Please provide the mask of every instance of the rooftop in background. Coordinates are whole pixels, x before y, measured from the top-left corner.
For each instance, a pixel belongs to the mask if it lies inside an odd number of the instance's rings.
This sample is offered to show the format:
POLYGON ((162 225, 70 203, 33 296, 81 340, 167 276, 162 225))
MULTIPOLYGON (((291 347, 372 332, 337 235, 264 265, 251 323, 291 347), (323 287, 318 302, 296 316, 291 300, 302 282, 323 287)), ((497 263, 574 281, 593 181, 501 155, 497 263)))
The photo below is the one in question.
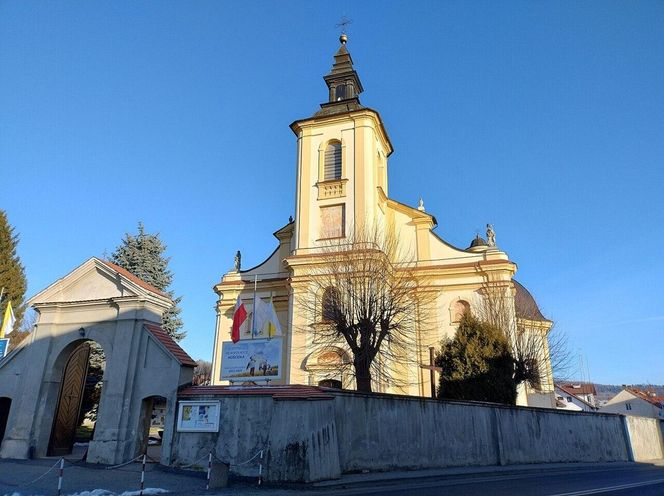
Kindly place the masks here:
POLYGON ((658 396, 654 390, 644 390, 636 388, 629 386, 625 386, 624 389, 635 396, 642 399, 659 408, 664 408, 664 396, 658 396))
POLYGON ((588 383, 573 382, 571 383, 558 383, 555 385, 562 390, 570 394, 576 395, 583 394, 590 394, 595 395, 597 394, 596 389, 594 384, 588 383))

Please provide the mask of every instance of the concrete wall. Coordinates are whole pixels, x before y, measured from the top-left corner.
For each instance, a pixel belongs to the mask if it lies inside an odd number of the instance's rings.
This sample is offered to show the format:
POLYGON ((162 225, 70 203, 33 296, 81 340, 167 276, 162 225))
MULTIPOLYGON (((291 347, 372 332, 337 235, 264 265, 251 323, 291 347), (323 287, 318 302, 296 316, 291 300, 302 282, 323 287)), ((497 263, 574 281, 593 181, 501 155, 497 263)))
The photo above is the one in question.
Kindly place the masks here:
POLYGON ((363 395, 340 394, 336 397, 335 404, 342 471, 402 468, 416 469, 447 466, 483 465, 527 463, 579 462, 628 460, 628 452, 620 417, 614 416, 563 412, 541 409, 511 407, 465 402, 439 402, 434 400, 389 396, 374 397, 363 395), (343 421, 344 418, 357 421, 343 421))
POLYGON ((264 476, 269 481, 312 481, 337 478, 341 473, 364 470, 421 469, 437 467, 534 463, 623 461, 662 458, 662 440, 657 421, 625 419, 617 415, 507 406, 468 402, 442 402, 430 399, 390 395, 375 395, 310 388, 328 397, 315 402, 303 395, 290 395, 288 402, 279 398, 274 389, 265 387, 256 389, 223 389, 223 394, 195 394, 197 388, 190 388, 185 399, 218 399, 221 403, 220 433, 174 433, 169 461, 176 465, 187 465, 203 457, 213 448, 217 457, 231 464, 231 471, 239 475, 256 476, 258 463, 239 465, 261 450, 265 449, 264 476))
POLYGON ((657 419, 643 417, 629 416, 625 416, 624 419, 630 438, 634 461, 648 461, 664 458, 664 445, 663 432, 664 422, 657 419))
MULTIPOLYGON (((234 473, 245 476, 257 475, 258 458, 246 463, 263 449, 265 467, 270 467, 265 474, 266 481, 302 481, 307 482, 337 478, 340 474, 338 442, 332 399, 319 401, 301 400, 276 400, 270 395, 251 396, 232 396, 214 397, 220 400, 220 432, 214 433, 174 432, 170 461, 175 465, 186 465, 199 461, 198 465, 204 465, 207 461, 201 461, 212 449, 217 458, 230 464, 234 473)), ((187 397, 187 399, 202 399, 210 396, 187 397)), ((162 461, 166 451, 162 447, 162 461)))

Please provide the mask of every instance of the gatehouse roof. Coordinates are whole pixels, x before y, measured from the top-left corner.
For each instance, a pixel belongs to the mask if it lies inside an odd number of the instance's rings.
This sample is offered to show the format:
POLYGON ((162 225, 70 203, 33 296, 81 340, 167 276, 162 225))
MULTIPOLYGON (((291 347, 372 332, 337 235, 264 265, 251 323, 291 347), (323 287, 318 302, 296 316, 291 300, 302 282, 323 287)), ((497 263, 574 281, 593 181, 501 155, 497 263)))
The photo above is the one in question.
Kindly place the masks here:
POLYGON ((173 338, 156 323, 144 323, 144 326, 149 333, 183 366, 195 367, 197 364, 188 354, 183 348, 178 345, 173 338))

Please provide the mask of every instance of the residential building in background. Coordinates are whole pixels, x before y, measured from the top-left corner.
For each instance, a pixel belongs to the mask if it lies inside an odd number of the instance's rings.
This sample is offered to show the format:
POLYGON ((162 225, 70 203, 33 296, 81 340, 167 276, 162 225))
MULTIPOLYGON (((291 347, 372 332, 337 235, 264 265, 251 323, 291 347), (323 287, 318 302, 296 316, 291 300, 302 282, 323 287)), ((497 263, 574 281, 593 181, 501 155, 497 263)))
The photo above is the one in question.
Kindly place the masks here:
POLYGON ((664 419, 664 396, 658 396, 654 390, 649 390, 641 389, 629 386, 623 386, 623 390, 601 407, 599 411, 605 413, 618 413, 628 415, 648 417, 653 418, 664 419))
POLYGON ((555 383, 556 408, 559 409, 578 411, 595 411, 598 409, 596 388, 594 384, 588 383, 555 383))

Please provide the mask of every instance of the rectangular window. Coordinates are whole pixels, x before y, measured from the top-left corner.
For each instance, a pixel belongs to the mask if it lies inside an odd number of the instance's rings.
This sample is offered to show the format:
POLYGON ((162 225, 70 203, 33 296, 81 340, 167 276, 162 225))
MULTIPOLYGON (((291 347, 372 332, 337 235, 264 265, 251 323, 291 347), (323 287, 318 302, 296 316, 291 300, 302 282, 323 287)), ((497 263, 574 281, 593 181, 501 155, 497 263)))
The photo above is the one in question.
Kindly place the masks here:
POLYGON ((625 404, 626 410, 631 410, 632 408, 630 403, 627 403, 625 404))
POLYGON ((572 402, 572 398, 571 396, 567 396, 567 402, 572 402))
POLYGON ((321 207, 321 229, 320 236, 322 239, 337 238, 345 237, 345 205, 333 205, 335 206, 321 207))

